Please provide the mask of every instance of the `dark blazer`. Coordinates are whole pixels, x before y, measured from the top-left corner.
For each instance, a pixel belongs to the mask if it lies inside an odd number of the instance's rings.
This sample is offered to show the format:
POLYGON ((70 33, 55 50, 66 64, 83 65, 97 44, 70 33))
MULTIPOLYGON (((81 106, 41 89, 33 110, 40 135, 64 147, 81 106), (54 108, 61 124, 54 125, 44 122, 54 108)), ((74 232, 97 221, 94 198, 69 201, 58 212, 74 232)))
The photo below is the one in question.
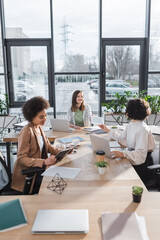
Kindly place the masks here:
MULTIPOLYGON (((25 178, 26 177, 21 174, 21 170, 31 167, 43 167, 45 160, 41 158, 41 154, 39 138, 34 126, 32 123, 30 123, 24 127, 23 127, 18 138, 18 148, 17 159, 14 166, 11 187, 14 189, 22 192, 25 182, 25 178)), ((44 140, 45 148, 47 153, 51 153, 52 155, 56 155, 59 151, 58 149, 53 147, 45 135, 41 127, 40 128, 41 134, 44 140)))

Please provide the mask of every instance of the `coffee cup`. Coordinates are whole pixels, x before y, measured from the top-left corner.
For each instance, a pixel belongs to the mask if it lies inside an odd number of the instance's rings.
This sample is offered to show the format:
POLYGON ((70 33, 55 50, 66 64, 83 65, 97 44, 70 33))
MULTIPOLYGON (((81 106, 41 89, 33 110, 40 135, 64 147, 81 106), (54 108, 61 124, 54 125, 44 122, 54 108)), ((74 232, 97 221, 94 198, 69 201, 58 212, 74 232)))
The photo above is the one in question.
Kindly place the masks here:
POLYGON ((105 161, 104 160, 105 152, 101 150, 98 150, 96 153, 96 158, 97 162, 105 161))

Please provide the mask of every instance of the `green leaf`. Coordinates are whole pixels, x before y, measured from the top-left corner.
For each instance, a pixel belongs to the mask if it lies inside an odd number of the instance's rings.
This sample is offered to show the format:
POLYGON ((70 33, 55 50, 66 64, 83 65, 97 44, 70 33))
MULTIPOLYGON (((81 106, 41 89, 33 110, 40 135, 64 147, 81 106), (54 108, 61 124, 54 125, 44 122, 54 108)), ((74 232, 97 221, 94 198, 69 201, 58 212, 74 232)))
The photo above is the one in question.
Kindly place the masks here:
POLYGON ((141 195, 143 192, 143 187, 137 186, 133 186, 132 189, 132 193, 137 195, 141 195))
POLYGON ((108 162, 102 161, 101 162, 97 162, 94 164, 98 167, 103 167, 101 168, 109 166, 108 162))

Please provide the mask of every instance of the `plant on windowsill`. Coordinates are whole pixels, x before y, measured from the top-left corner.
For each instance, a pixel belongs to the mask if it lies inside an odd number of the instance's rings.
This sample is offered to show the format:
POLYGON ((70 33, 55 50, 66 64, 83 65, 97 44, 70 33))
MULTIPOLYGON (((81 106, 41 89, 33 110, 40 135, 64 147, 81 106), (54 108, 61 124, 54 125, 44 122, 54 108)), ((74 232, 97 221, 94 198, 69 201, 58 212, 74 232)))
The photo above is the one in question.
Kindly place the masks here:
POLYGON ((104 174, 106 172, 106 168, 109 166, 108 162, 104 161, 100 161, 102 162, 96 162, 95 164, 98 168, 99 174, 104 174))
POLYGON ((143 191, 143 187, 137 186, 133 186, 132 189, 133 202, 140 203, 141 201, 143 191))
MULTIPOLYGON (((119 124, 117 125, 122 125, 123 123, 127 123, 128 121, 128 120, 125 116, 125 109, 128 102, 128 99, 132 97, 132 92, 128 91, 126 91, 125 94, 121 95, 117 92, 114 97, 114 100, 111 101, 107 103, 102 103, 102 106, 104 106, 107 108, 104 111, 106 112, 105 117, 111 115, 113 120, 109 122, 115 122, 119 124)), ((107 122, 107 119, 106 120, 107 122)))
POLYGON ((7 116, 8 114, 8 110, 11 105, 9 102, 8 94, 4 94, 4 99, 0 99, 0 116, 7 116))
POLYGON ((144 90, 142 91, 138 94, 135 96, 143 99, 144 99, 149 103, 151 111, 151 115, 146 119, 146 123, 150 125, 158 125, 158 124, 160 121, 160 96, 157 95, 155 96, 148 95, 146 91, 144 90))

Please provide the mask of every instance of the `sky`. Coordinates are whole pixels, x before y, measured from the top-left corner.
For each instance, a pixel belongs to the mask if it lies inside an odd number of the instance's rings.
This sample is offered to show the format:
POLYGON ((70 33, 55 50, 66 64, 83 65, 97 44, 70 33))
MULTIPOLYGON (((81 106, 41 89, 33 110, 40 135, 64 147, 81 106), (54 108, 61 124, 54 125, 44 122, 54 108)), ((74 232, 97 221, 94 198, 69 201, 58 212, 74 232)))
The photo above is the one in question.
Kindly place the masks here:
MULTIPOLYGON (((65 23, 69 25, 67 28, 68 34, 68 42, 67 40, 68 53, 75 54, 83 54, 87 59, 96 56, 98 60, 99 28, 99 0, 53 0, 54 37, 55 55, 58 63, 63 56, 64 50, 64 43, 62 40, 62 28, 65 18, 65 23)), ((145 6, 146 0, 104 0, 102 5, 103 23, 103 37, 144 37, 145 31, 145 6)), ((49 8, 50 0, 4 0, 5 14, 5 19, 6 27, 13 27, 11 28, 19 27, 23 28, 23 31, 27 36, 35 38, 50 37, 50 12, 49 8)), ((152 0, 153 5, 152 9, 156 15, 152 24, 155 31, 159 31, 160 19, 159 15, 160 9, 160 1, 156 0, 152 0)))

